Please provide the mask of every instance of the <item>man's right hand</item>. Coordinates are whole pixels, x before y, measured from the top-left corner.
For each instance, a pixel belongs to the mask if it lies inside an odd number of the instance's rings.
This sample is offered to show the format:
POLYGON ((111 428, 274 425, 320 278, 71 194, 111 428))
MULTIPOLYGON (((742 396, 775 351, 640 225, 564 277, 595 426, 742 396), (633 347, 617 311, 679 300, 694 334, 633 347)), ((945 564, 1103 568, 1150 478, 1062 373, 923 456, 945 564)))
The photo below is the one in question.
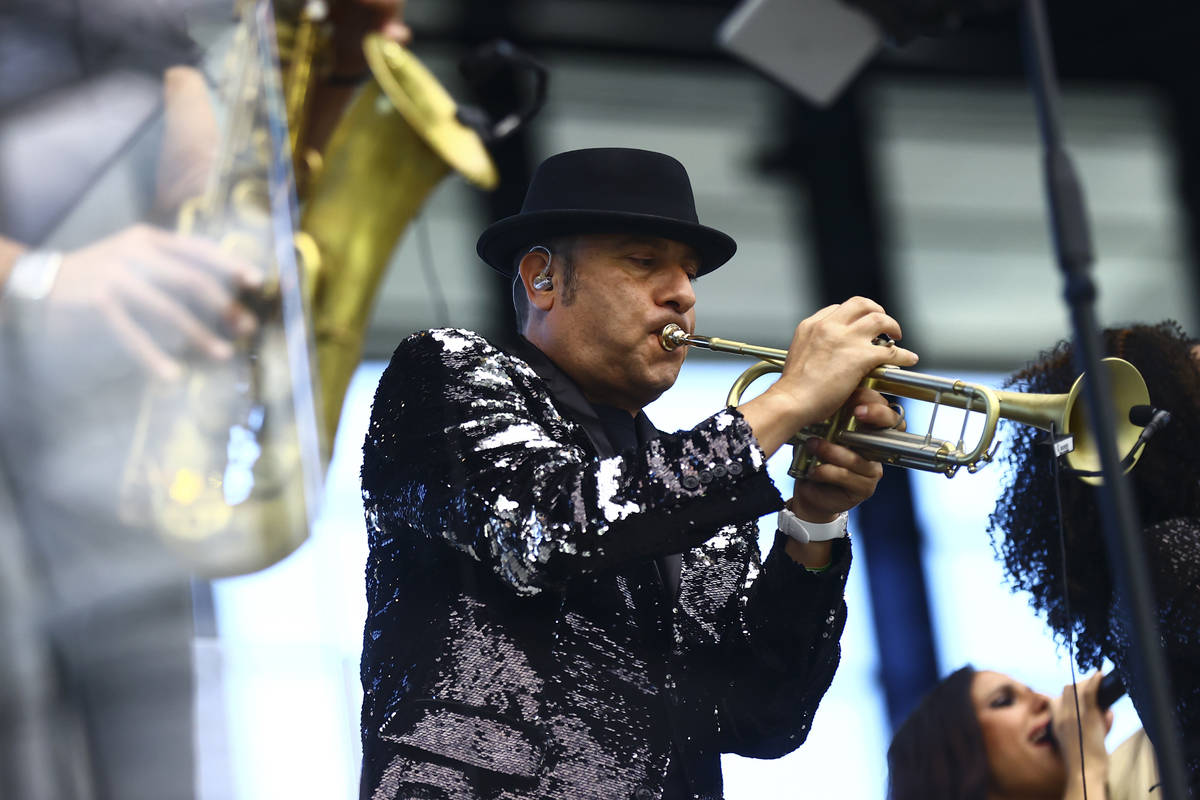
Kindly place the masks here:
POLYGON ((93 358, 110 357, 109 347, 115 345, 159 378, 170 380, 182 374, 181 362, 190 354, 224 360, 233 354, 232 340, 252 333, 258 324, 253 314, 236 299, 239 292, 260 287, 263 278, 253 266, 239 262, 210 241, 137 224, 97 242, 66 254, 54 285, 46 299, 45 336, 48 341, 93 358))
POLYGON ((864 297, 853 297, 845 302, 822 308, 796 327, 780 379, 761 395, 739 406, 768 458, 802 428, 825 420, 844 404, 870 371, 882 365, 912 366, 919 360, 915 353, 895 345, 883 346, 871 343, 881 333, 897 341, 903 336, 899 325, 878 303, 864 297))

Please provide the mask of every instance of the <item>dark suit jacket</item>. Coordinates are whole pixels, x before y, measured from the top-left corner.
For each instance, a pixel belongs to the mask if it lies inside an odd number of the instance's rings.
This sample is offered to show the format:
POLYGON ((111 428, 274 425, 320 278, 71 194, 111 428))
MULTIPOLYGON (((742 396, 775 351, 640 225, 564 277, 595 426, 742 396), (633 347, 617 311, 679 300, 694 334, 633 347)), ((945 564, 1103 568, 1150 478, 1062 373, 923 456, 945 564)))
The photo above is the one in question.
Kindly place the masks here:
POLYGON ((838 662, 849 548, 840 542, 831 569, 816 575, 791 562, 778 539, 764 566, 760 564, 755 519, 782 506, 752 433, 737 411, 723 410, 690 431, 662 435, 642 449, 600 460, 586 434, 528 364, 465 330, 439 330, 415 334, 398 347, 378 387, 364 453, 363 490, 370 545, 362 674, 363 798, 590 798, 659 797, 673 742, 693 791, 702 798, 721 797, 720 752, 768 758, 787 754, 802 742, 838 662), (669 604, 654 558, 670 553, 683 553, 680 591, 669 604))

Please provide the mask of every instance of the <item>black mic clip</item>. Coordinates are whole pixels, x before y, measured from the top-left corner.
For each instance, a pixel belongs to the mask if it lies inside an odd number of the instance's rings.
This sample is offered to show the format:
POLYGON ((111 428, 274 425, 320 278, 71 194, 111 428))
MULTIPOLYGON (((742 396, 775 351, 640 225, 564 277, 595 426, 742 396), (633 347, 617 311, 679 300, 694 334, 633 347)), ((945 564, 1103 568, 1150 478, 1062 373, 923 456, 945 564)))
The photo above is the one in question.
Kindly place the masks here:
MULTIPOLYGON (((1171 421, 1171 415, 1168 411, 1154 408, 1150 408, 1151 416, 1149 420, 1144 426, 1142 432, 1139 436, 1139 442, 1144 443, 1164 427, 1171 421)), ((1131 419, 1134 413, 1131 412, 1131 419)))
POLYGON ((1047 447, 1051 450, 1054 458, 1060 458, 1071 452, 1075 449, 1074 438, 1071 434, 1059 434, 1053 431, 1048 431, 1043 439, 1038 442, 1038 446, 1047 447))
POLYGON ((1170 422, 1172 416, 1168 411, 1145 405, 1138 405, 1130 409, 1129 418, 1133 424, 1141 424, 1143 427, 1135 443, 1121 465, 1125 468, 1132 464, 1139 449, 1144 446, 1153 436, 1170 422))
MULTIPOLYGON (((1128 415, 1129 421, 1135 425, 1141 425, 1142 429, 1136 441, 1121 460, 1119 466, 1124 471, 1129 470, 1136 461, 1138 453, 1155 434, 1170 422, 1171 416, 1170 412, 1147 405, 1137 405, 1130 408, 1128 415)), ((1064 466, 1062 472, 1080 477, 1095 477, 1104 474, 1099 470, 1079 470, 1064 466)), ((1055 457, 1060 457, 1073 449, 1073 445, 1060 451, 1057 437, 1054 442, 1055 457)), ((1060 439, 1071 439, 1068 434, 1060 439)))

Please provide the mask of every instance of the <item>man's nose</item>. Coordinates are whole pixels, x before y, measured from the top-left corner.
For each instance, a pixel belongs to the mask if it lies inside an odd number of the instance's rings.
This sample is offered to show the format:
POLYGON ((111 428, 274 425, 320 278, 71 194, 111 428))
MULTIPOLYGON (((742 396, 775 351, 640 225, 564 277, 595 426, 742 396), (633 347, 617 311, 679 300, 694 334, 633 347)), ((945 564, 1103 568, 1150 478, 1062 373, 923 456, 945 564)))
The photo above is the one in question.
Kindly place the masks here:
POLYGON ((695 305, 696 299, 692 279, 689 272, 684 267, 671 267, 665 280, 662 292, 661 304, 670 306, 680 313, 686 313, 695 305))

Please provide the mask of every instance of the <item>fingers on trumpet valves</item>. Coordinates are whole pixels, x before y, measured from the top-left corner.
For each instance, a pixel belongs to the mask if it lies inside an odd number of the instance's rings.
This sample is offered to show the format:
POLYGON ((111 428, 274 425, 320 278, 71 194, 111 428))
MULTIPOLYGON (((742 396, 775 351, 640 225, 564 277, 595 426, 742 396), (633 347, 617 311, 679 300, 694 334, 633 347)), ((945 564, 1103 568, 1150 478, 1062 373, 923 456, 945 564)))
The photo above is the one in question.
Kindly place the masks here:
POLYGON ((843 445, 817 437, 812 437, 805 442, 805 449, 809 456, 803 477, 807 479, 824 479, 832 482, 838 475, 844 474, 868 478, 875 480, 882 476, 882 464, 866 457, 843 445))
POLYGON ((855 321, 853 325, 857 332, 873 334, 869 340, 872 345, 883 349, 880 354, 883 362, 903 366, 909 366, 916 363, 918 355, 901 347, 898 343, 902 336, 902 331, 899 322, 876 303, 865 298, 852 298, 862 301, 862 316, 855 321))
POLYGON ((854 420, 856 425, 879 429, 894 428, 903 422, 902 414, 897 418, 898 413, 889 398, 875 390, 861 385, 849 397, 844 408, 853 413, 854 420))
MULTIPOLYGON (((869 340, 871 345, 880 348, 879 359, 882 363, 903 366, 912 366, 919 360, 916 353, 905 349, 898 344, 898 336, 894 336, 886 331, 881 330, 869 340)), ((891 318, 886 318, 890 323, 895 324, 891 318)))
POLYGON ((891 365, 903 367, 913 367, 919 360, 918 354, 902 347, 893 339, 885 343, 879 341, 880 336, 870 341, 878 347, 878 361, 885 365, 891 365))

